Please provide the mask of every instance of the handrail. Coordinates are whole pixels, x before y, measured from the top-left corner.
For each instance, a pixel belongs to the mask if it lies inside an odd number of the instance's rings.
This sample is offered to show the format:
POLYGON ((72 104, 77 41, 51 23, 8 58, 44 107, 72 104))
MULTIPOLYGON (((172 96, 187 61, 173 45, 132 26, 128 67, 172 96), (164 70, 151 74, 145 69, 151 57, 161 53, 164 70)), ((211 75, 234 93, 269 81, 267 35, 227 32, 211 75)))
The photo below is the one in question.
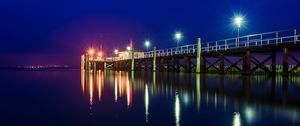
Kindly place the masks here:
MULTIPOLYGON (((219 40, 212 42, 202 43, 201 46, 201 51, 205 52, 214 51, 225 50, 232 49, 249 47, 258 46, 268 45, 282 43, 286 43, 291 42, 300 41, 300 36, 297 32, 295 28, 294 30, 284 30, 269 32, 254 34, 247 35, 236 38, 231 38, 219 40)), ((197 51, 197 44, 188 44, 190 45, 185 45, 177 47, 173 47, 164 49, 160 49, 156 50, 156 53, 157 57, 164 56, 180 55, 185 54, 195 54, 197 51)), ((137 57, 140 58, 149 58, 153 57, 153 51, 146 51, 148 52, 144 52, 144 56, 142 57, 137 57)))

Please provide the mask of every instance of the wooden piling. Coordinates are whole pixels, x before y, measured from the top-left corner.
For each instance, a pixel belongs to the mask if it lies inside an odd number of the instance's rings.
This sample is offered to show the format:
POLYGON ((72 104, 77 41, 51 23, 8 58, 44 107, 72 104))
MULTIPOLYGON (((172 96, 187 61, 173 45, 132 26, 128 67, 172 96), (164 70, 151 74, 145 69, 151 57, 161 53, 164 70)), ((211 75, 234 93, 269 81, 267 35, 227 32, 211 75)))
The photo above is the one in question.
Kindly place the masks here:
POLYGON ((283 56, 282 61, 283 59, 283 65, 282 63, 283 67, 282 76, 283 76, 287 77, 289 74, 288 70, 289 70, 288 54, 288 49, 286 48, 284 48, 283 51, 283 56))

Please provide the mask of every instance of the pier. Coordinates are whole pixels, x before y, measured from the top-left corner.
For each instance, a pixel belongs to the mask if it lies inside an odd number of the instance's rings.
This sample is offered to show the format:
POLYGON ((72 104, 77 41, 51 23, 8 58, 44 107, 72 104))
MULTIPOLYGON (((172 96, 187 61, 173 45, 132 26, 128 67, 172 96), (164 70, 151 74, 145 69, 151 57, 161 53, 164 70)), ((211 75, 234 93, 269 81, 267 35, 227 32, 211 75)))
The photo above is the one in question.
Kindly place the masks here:
POLYGON ((201 73, 214 73, 225 74, 236 73, 245 75, 262 74, 268 74, 273 76, 280 74, 283 76, 290 76, 296 74, 300 65, 300 60, 292 53, 297 53, 300 48, 300 34, 297 33, 297 29, 285 30, 254 34, 210 42, 202 42, 200 37, 195 42, 195 44, 179 46, 165 49, 158 49, 159 45, 155 46, 152 51, 138 51, 132 48, 124 52, 129 56, 125 57, 116 57, 96 58, 88 53, 81 55, 81 67, 87 70, 100 69, 106 70, 104 69, 135 71, 161 71, 178 72, 182 71, 188 73, 192 72, 201 73), (277 55, 281 55, 280 59, 277 55))

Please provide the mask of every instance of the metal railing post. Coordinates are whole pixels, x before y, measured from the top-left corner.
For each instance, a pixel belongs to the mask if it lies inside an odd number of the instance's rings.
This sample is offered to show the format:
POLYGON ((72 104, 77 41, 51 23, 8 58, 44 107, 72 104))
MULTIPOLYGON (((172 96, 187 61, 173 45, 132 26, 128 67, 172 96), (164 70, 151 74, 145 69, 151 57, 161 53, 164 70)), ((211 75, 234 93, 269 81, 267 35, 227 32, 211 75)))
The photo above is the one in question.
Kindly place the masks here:
POLYGON ((209 43, 207 43, 207 51, 209 51, 209 43))
POLYGON ((262 43, 263 39, 262 41, 263 37, 261 33, 260 38, 260 46, 262 46, 262 43))
POLYGON ((225 40, 225 47, 224 47, 226 51, 227 49, 227 40, 225 40))
POLYGON ((294 30, 294 41, 295 45, 297 41, 297 32, 295 28, 294 30))
POLYGON ((250 40, 249 36, 247 36, 247 47, 249 47, 249 40, 250 40))
POLYGON ((216 40, 215 45, 216 43, 216 49, 215 49, 217 52, 217 45, 218 47, 217 42, 216 40))
POLYGON ((238 38, 236 38, 236 49, 238 46, 238 38))
POLYGON ((276 45, 278 45, 278 32, 276 32, 276 45))

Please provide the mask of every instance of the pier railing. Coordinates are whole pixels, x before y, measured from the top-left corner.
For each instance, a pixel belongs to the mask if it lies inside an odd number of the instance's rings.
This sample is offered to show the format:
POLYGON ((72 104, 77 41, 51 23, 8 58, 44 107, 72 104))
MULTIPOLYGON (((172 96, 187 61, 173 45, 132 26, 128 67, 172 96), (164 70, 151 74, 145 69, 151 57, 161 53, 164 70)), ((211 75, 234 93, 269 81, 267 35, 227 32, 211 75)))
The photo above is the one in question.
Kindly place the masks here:
MULTIPOLYGON (((285 30, 269 32, 256 34, 247 35, 245 36, 241 36, 237 38, 232 38, 220 40, 212 42, 208 42, 204 43, 201 44, 201 51, 204 52, 215 51, 232 49, 250 47, 258 46, 262 46, 274 44, 286 43, 290 43, 300 41, 300 35, 298 34, 296 29, 292 30, 285 30)), ((157 57, 164 56, 180 55, 185 54, 192 54, 197 52, 197 44, 190 44, 192 45, 187 45, 176 47, 166 49, 162 49, 156 50, 156 53, 157 57)), ((149 51, 144 53, 144 57, 142 58, 146 58, 153 57, 153 51, 149 51)))

